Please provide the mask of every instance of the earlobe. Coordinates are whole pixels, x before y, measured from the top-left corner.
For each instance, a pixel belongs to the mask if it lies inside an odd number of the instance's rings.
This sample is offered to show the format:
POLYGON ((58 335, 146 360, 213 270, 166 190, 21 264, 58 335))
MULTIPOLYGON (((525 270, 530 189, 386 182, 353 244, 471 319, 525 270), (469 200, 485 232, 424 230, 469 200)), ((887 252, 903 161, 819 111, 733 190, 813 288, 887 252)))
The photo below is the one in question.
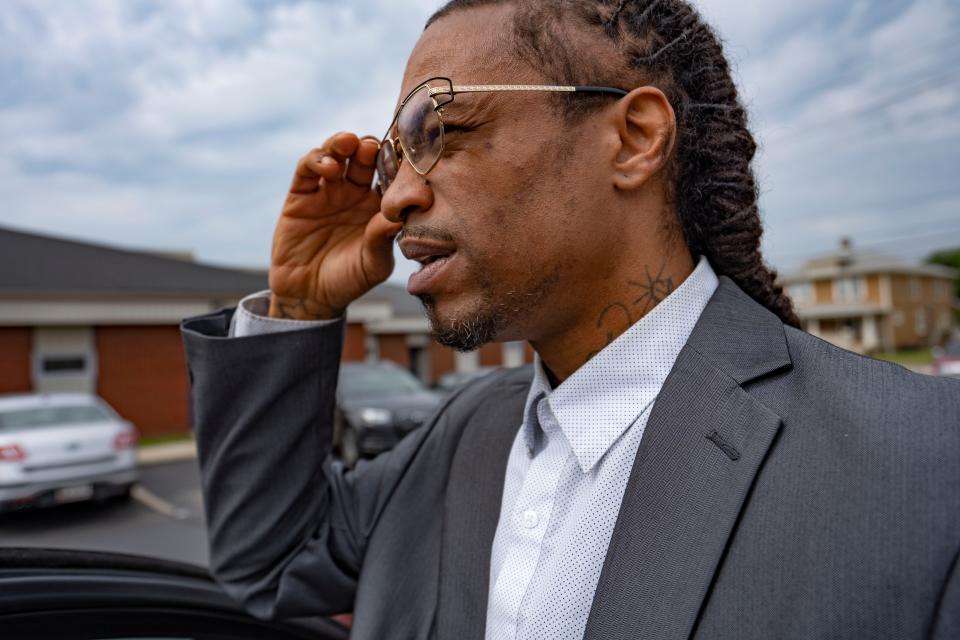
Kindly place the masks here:
POLYGON ((676 121, 673 109, 663 92, 655 87, 646 86, 635 89, 619 101, 613 115, 619 137, 619 147, 613 166, 613 180, 615 188, 626 191, 640 188, 663 169, 671 154, 676 134, 676 121))

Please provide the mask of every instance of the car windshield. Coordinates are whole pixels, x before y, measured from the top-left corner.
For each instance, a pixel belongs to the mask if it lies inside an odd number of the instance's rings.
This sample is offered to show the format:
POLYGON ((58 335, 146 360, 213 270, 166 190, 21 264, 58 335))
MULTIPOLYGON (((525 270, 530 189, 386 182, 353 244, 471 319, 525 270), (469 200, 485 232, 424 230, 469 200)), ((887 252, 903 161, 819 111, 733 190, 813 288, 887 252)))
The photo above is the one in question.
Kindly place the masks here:
POLYGON ((425 386, 414 376, 405 370, 386 367, 345 367, 341 373, 340 384, 341 392, 345 398, 358 398, 362 397, 396 395, 425 391, 425 386))
POLYGON ((76 423, 105 422, 110 418, 99 408, 89 405, 71 406, 43 407, 4 412, 0 413, 0 432, 9 432, 67 424, 76 423))

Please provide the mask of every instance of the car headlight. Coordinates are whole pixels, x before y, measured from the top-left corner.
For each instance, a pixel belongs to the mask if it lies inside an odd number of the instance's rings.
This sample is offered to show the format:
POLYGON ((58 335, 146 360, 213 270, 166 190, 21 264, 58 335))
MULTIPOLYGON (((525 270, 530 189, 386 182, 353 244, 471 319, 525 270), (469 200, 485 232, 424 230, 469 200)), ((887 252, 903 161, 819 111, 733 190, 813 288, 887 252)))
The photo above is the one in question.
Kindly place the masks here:
POLYGON ((380 426, 388 424, 392 422, 392 413, 387 409, 367 408, 361 410, 358 415, 362 423, 369 426, 380 426))

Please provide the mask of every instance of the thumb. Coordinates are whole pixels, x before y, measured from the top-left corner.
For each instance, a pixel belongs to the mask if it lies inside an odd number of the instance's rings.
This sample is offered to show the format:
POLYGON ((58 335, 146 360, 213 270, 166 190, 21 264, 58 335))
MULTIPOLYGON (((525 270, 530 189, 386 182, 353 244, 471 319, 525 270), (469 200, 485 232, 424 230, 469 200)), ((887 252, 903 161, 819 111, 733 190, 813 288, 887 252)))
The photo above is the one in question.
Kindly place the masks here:
POLYGON ((387 279, 394 269, 393 240, 402 229, 404 222, 390 222, 379 212, 368 221, 364 232, 362 253, 365 274, 371 286, 387 279))

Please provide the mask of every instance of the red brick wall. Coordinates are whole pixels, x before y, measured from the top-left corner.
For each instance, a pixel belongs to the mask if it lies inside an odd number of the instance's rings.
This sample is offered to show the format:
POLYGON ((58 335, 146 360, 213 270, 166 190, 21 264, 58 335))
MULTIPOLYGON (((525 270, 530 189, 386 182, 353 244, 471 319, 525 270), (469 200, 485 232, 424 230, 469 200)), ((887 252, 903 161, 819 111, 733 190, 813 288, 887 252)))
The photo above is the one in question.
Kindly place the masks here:
POLYGON ((502 365, 502 361, 503 347, 501 343, 489 343, 482 346, 479 351, 479 366, 484 367, 493 367, 502 365))
POLYGON ((105 326, 96 328, 96 346, 99 360, 98 393, 126 419, 134 423, 141 435, 146 436, 185 433, 189 430, 188 403, 189 389, 181 337, 177 326, 105 326))
POLYGON ((30 328, 24 327, 0 327, 0 393, 28 392, 32 390, 31 361, 32 332, 30 328))
POLYGON ((363 362, 367 357, 367 331, 362 324, 352 323, 352 322, 347 325, 347 332, 343 339, 343 353, 340 359, 346 362, 363 362))
POLYGON ((437 381, 441 376, 455 370, 455 357, 453 349, 441 345, 431 340, 429 344, 429 350, 431 366, 432 383, 437 381))
POLYGON ((388 335, 382 334, 378 336, 378 346, 380 359, 392 361, 405 368, 409 369, 410 365, 410 355, 409 350, 406 344, 406 335, 388 335))

